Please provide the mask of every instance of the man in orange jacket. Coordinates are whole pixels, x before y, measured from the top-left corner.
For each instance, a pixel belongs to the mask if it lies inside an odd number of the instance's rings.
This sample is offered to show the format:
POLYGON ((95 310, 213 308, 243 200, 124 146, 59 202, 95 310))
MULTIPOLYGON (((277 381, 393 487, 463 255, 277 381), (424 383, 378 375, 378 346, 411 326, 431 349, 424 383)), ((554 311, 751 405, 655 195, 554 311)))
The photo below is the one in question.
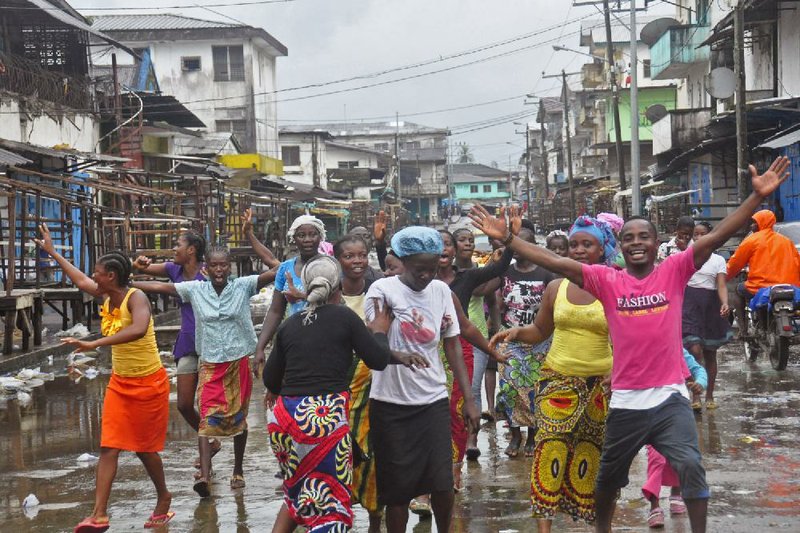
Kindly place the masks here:
MULTIPOLYGON (((800 287, 800 254, 792 241, 788 238, 774 231, 773 227, 776 222, 775 214, 769 210, 760 210, 753 215, 753 233, 744 239, 727 263, 727 279, 735 277, 749 263, 748 279, 737 287, 737 291, 743 299, 745 305, 760 288, 785 283, 800 287)), ((743 308, 737 307, 737 321, 743 319, 743 308)))

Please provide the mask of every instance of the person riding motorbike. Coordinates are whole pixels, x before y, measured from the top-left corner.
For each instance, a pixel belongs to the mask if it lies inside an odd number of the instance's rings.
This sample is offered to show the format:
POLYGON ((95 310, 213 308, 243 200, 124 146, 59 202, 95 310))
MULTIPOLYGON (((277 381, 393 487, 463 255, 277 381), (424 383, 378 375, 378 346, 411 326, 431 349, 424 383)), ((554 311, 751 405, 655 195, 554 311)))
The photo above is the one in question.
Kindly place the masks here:
POLYGON ((772 211, 764 209, 755 213, 752 218, 751 229, 752 233, 742 241, 727 263, 727 275, 729 280, 741 272, 744 267, 750 265, 746 281, 738 285, 736 291, 742 299, 735 307, 737 322, 744 324, 744 308, 759 289, 779 284, 789 284, 800 287, 800 254, 794 244, 789 238, 774 231, 773 227, 776 222, 776 216, 772 211))

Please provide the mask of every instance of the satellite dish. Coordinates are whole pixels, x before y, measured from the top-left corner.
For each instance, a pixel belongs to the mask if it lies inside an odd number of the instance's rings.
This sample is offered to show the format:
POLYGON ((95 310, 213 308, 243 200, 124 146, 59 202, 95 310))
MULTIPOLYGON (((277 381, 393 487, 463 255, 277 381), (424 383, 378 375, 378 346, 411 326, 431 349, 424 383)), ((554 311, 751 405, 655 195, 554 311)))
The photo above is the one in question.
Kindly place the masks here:
POLYGON ((646 118, 652 123, 658 122, 658 121, 666 116, 668 112, 665 106, 661 104, 653 104, 646 109, 645 114, 646 118))
POLYGON ((668 29, 674 26, 679 26, 682 24, 677 20, 670 17, 662 17, 647 23, 642 29, 640 33, 640 40, 649 46, 652 47, 668 29))
POLYGON ((706 78, 706 91, 713 97, 717 99, 727 99, 734 95, 735 89, 735 78, 733 70, 725 67, 713 68, 706 78))

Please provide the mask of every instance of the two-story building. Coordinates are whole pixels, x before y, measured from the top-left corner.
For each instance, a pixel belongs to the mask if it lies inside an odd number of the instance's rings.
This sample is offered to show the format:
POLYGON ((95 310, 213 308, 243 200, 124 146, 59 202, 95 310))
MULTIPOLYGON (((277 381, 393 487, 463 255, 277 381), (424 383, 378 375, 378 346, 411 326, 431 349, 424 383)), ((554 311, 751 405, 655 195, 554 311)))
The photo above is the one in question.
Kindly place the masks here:
POLYGON ((320 186, 348 194, 354 198, 373 198, 388 187, 394 198, 400 198, 413 217, 431 221, 437 218, 440 204, 447 196, 447 142, 449 130, 402 122, 314 124, 282 127, 280 140, 283 163, 287 173, 295 175, 291 179, 311 184, 314 177, 314 167, 320 186), (399 187, 394 173, 397 166, 395 153, 399 154, 399 187))
MULTIPOLYGON (((100 16, 92 18, 92 27, 141 52, 147 52, 154 68, 162 92, 175 97, 204 122, 210 131, 234 133, 245 152, 260 154, 268 166, 272 157, 272 168, 258 169, 266 173, 280 173, 277 118, 276 81, 276 59, 288 55, 287 48, 264 29, 236 23, 211 21, 170 14, 100 16)), ((111 55, 107 47, 95 47, 93 61, 99 64, 109 64, 111 55)))
POLYGON ((485 165, 479 164, 452 164, 450 180, 453 196, 458 203, 462 206, 473 203, 490 206, 496 206, 508 203, 511 197, 510 188, 511 179, 508 172, 485 165))

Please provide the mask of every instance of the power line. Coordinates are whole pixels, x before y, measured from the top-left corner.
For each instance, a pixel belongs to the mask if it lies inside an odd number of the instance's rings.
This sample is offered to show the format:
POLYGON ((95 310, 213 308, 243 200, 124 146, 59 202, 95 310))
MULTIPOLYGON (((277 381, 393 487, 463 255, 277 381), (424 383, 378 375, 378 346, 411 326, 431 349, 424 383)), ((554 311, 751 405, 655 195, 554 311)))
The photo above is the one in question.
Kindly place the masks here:
MULTIPOLYGON (((78 11, 152 11, 170 9, 185 9, 215 7, 232 7, 273 4, 290 3, 297 0, 240 0, 235 2, 223 3, 199 4, 189 4, 153 7, 154 6, 139 6, 135 7, 131 6, 119 7, 80 7, 72 8, 78 11)), ((65 11, 57 6, 43 8, 32 6, 28 7, 24 6, 0 6, 0 10, 28 10, 65 11)))

